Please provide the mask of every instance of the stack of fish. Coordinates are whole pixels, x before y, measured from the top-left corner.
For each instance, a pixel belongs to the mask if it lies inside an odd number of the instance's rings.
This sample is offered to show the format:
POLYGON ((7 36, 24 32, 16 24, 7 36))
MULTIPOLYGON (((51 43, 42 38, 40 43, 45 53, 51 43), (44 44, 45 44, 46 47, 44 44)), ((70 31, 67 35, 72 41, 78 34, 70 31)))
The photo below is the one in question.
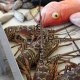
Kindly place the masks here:
POLYGON ((24 14, 18 11, 14 10, 14 16, 18 21, 23 22, 26 20, 27 21, 34 19, 37 15, 39 11, 39 7, 36 7, 36 8, 29 10, 30 11, 24 14))

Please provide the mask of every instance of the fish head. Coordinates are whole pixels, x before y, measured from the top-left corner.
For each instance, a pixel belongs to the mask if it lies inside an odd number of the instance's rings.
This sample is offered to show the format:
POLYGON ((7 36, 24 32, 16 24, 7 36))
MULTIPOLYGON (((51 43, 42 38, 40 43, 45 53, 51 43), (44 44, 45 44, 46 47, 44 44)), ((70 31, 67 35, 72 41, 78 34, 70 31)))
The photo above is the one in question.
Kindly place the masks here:
MULTIPOLYGON (((60 2, 51 2, 45 6, 42 10, 41 13, 42 21, 42 25, 44 28, 57 25, 61 24, 63 21, 62 17, 63 19, 63 13, 62 15, 61 10, 60 2)), ((39 20, 40 22, 40 19, 39 20)))

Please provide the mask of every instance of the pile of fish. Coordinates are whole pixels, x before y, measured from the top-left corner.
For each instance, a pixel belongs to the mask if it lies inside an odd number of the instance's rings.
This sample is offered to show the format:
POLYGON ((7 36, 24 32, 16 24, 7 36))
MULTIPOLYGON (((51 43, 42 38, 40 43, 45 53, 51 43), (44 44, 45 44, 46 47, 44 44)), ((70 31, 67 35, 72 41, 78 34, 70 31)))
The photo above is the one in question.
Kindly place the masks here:
POLYGON ((24 7, 25 7, 25 5, 27 6, 30 6, 30 3, 28 3, 27 2, 25 3, 25 0, 22 1, 23 0, 11 1, 11 0, 10 1, 6 1, 5 0, 3 1, 4 0, 0 1, 0 11, 2 12, 0 14, 2 14, 2 15, 0 15, 0 21, 3 24, 9 21, 10 19, 12 19, 14 16, 16 20, 20 21, 20 22, 24 22, 25 20, 32 20, 34 16, 35 17, 38 14, 38 7, 34 8, 33 9, 29 10, 29 12, 27 12, 24 14, 18 11, 17 11, 17 9, 20 9, 23 3, 25 4, 24 7), (12 13, 8 11, 11 11, 12 10, 12 13), (26 4, 27 4, 27 5, 26 4), (11 14, 10 13, 11 13, 11 14))
POLYGON ((16 51, 14 55, 18 64, 19 67, 22 73, 26 75, 27 80, 66 80, 64 79, 69 80, 79 80, 80 76, 79 77, 80 73, 80 72, 77 71, 80 71, 80 67, 79 64, 77 64, 73 62, 72 62, 69 60, 77 57, 80 57, 80 54, 79 53, 75 54, 75 53, 80 51, 80 50, 77 46, 77 50, 75 50, 61 54, 60 54, 53 56, 50 57, 50 55, 55 53, 55 51, 56 51, 61 47, 72 45, 72 41, 73 42, 79 40, 80 40, 80 38, 71 38, 72 37, 68 34, 70 33, 66 33, 70 36, 70 38, 65 38, 60 37, 57 35, 55 34, 58 32, 64 30, 72 25, 72 24, 69 25, 64 28, 61 28, 57 30, 53 30, 51 29, 47 30, 47 33, 45 29, 43 31, 43 47, 41 47, 41 36, 39 24, 38 26, 32 25, 34 26, 20 26, 22 25, 18 26, 12 26, 5 28, 5 32, 7 36, 9 41, 17 44, 11 47, 12 49, 16 47, 17 46, 19 46, 17 51, 16 51), (66 65, 64 65, 64 69, 58 70, 59 66, 65 63, 66 63, 68 64, 66 65), (35 70, 34 76, 31 76, 31 70, 35 70), (65 44, 61 44, 63 41, 65 44), (66 42, 71 42, 71 43, 67 43, 67 45, 66 42), (73 75, 75 76, 72 76, 73 75))
POLYGON ((39 7, 35 7, 37 8, 34 8, 30 10, 28 10, 30 11, 24 14, 18 11, 14 11, 14 16, 16 19, 17 20, 20 22, 29 21, 33 19, 35 20, 35 18, 39 12, 39 7))

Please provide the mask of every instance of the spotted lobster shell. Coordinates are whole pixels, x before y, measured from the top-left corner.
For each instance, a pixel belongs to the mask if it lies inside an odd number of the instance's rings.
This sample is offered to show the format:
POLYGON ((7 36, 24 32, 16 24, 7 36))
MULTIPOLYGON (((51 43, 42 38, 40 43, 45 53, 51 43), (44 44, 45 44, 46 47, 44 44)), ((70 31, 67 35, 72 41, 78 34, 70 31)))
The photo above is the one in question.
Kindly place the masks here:
POLYGON ((80 80, 80 65, 70 71, 66 73, 65 73, 57 78, 59 79, 57 80, 80 80))

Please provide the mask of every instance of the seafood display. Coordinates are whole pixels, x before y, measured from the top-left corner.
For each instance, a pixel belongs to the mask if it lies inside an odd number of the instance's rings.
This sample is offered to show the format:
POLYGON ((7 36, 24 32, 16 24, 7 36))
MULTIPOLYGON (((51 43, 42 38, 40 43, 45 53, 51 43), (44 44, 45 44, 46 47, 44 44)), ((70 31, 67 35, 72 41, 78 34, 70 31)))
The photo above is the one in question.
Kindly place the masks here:
MULTIPOLYGON (((3 27, 5 26, 4 30, 8 39, 10 43, 10 46, 11 48, 15 59, 22 74, 22 75, 26 77, 26 80, 79 80, 80 78, 80 47, 79 49, 80 43, 80 39, 79 34, 80 30, 79 28, 74 26, 75 23, 75 25, 79 26, 79 17, 78 13, 80 14, 79 12, 80 8, 79 9, 80 1, 78 0, 71 0, 71 4, 69 0, 49 0, 49 2, 47 2, 44 0, 40 2, 36 0, 9 0, 9 2, 10 3, 6 3, 7 1, 5 0, 5 5, 6 4, 8 4, 8 7, 2 5, 2 3, 0 5, 1 8, 0 8, 4 15, 0 17, 0 21, 3 25, 3 27), (72 23, 61 25, 61 27, 53 27, 53 26, 62 24, 67 22, 70 20, 72 23), (11 18, 11 21, 9 22, 11 26, 7 26, 8 24, 9 23, 5 24, 5 23, 10 20, 11 18), (34 21, 36 23, 34 26, 33 22, 31 22, 28 24, 28 21, 34 21), (12 8, 12 11, 4 14, 4 12, 10 11, 12 8), (47 4, 45 7, 41 7, 41 5, 44 5, 47 4), (35 1, 39 2, 36 4, 33 2, 35 1), (31 10, 28 10, 27 11, 27 7, 29 9, 31 10), (78 14, 78 17, 76 18, 74 17, 77 16, 78 14), (26 11, 21 9, 26 9, 26 11), (78 59, 79 59, 79 61, 75 61, 78 59), (44 1, 46 2, 46 3, 43 3, 44 1), (15 24, 18 23, 19 25, 15 24), (35 6, 38 5, 40 5, 39 6, 35 6), (14 21, 17 20, 19 20, 18 21, 14 21), (75 13, 78 12, 77 14, 75 13), (74 21, 71 20, 73 19, 74 21), (78 19, 77 21, 75 20, 78 19), (17 22, 19 21, 19 23, 17 22), (26 20, 27 22, 25 22, 26 20), (30 24, 32 23, 32 25, 30 24), (78 22, 78 25, 77 24, 78 22), (53 28, 50 28, 51 27, 53 28)), ((1 2, 4 1, 2 0, 1 0, 1 2)))
POLYGON ((66 29, 72 25, 73 24, 68 24, 70 25, 63 27, 65 28, 56 29, 58 30, 48 29, 47 32, 44 28, 43 31, 43 47, 41 47, 41 40, 40 29, 39 25, 38 27, 34 25, 32 26, 21 26, 23 25, 17 26, 11 26, 4 29, 9 41, 17 44, 14 45, 10 47, 12 48, 16 48, 14 47, 19 46, 17 51, 16 51, 14 55, 18 64, 19 67, 22 73, 26 75, 27 80, 50 80, 48 79, 53 80, 65 80, 66 77, 64 76, 70 76, 68 79, 66 80, 76 80, 74 79, 70 79, 72 78, 71 76, 72 75, 74 75, 80 78, 79 76, 78 76, 80 74, 77 71, 77 66, 79 71, 79 69, 78 64, 71 61, 70 60, 74 58, 78 57, 80 56, 79 52, 78 54, 75 54, 75 53, 80 51, 79 47, 75 45, 75 46, 77 50, 75 50, 61 54, 55 55, 50 57, 50 55, 54 54, 56 50, 57 51, 60 48, 66 46, 72 45, 72 43, 73 42, 73 44, 77 44, 73 41, 79 41, 80 39, 80 38, 72 38, 68 32, 66 33, 68 34, 70 38, 66 38, 60 37, 57 35, 55 34, 58 32, 64 30, 68 30, 66 29), (65 63, 66 63, 66 64, 63 69, 58 70, 59 66, 63 64, 65 63), (35 74, 34 72, 34 76, 31 75, 31 70, 35 70, 36 68, 35 74), (60 44, 64 42, 65 44, 61 45, 63 44, 60 44), (71 43, 66 43, 67 42, 71 42, 71 43), (72 73, 74 70, 75 74, 74 73, 72 73), (70 72, 72 74, 70 75, 70 72), (77 76, 76 73, 77 74, 78 74, 77 76))

